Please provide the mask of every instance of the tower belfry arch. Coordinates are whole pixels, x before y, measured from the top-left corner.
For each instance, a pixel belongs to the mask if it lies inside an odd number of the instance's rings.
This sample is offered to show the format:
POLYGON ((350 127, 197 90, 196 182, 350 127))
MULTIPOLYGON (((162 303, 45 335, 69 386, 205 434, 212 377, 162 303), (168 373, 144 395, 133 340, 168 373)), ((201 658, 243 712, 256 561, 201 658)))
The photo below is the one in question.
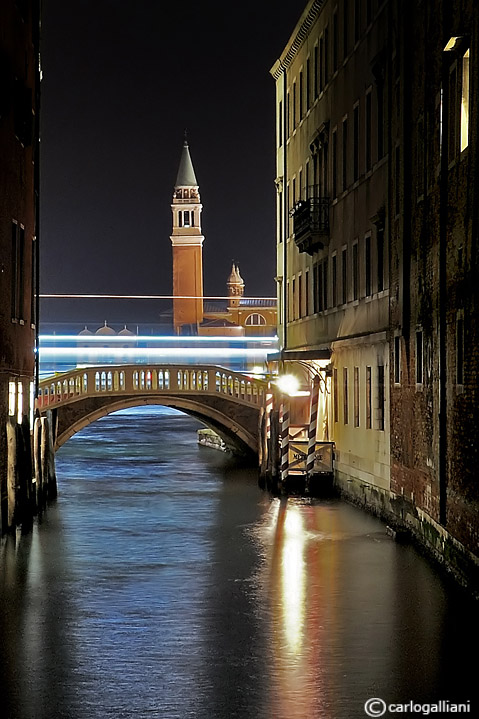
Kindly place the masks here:
POLYGON ((170 239, 172 244, 173 262, 173 325, 176 334, 196 334, 203 319, 203 283, 202 250, 204 238, 201 229, 201 218, 202 206, 199 193, 199 187, 191 159, 188 142, 185 136, 171 205, 172 213, 172 232, 170 239))

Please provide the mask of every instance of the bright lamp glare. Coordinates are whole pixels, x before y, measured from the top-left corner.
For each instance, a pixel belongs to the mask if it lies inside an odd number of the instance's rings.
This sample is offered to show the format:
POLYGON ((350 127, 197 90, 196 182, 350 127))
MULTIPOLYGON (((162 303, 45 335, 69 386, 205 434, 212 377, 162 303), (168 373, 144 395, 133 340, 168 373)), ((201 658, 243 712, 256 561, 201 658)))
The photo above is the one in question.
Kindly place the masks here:
POLYGON ((277 385, 281 392, 289 395, 293 395, 298 392, 299 388, 299 382, 297 378, 293 375, 281 375, 277 381, 277 385))

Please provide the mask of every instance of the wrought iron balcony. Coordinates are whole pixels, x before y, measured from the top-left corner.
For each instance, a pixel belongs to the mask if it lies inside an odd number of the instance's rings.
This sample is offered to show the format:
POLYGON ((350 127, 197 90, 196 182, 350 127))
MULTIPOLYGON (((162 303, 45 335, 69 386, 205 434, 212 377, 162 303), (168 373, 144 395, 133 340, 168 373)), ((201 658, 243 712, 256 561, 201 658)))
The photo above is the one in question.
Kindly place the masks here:
POLYGON ((300 252, 306 252, 311 255, 329 244, 330 235, 329 218, 329 198, 311 197, 307 199, 298 201, 291 212, 293 219, 293 224, 294 240, 300 252))

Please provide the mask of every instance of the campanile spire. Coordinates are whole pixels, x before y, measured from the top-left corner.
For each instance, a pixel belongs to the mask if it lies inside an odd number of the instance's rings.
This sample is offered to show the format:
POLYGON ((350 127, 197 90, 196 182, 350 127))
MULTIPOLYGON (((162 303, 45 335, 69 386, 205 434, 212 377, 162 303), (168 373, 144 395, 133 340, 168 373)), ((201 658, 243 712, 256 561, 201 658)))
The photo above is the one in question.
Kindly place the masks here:
POLYGON ((174 329, 177 334, 188 333, 196 333, 198 326, 203 319, 203 292, 202 249, 204 238, 201 232, 201 216, 202 206, 200 200, 198 184, 193 166, 185 131, 185 136, 172 201, 173 228, 170 238, 172 244, 173 260, 173 317, 174 329))

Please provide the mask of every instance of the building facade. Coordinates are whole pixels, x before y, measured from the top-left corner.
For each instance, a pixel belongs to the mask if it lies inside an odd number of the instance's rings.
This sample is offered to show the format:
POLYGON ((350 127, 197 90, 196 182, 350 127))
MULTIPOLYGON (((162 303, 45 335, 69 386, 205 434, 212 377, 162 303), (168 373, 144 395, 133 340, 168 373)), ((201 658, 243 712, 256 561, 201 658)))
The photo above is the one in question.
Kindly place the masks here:
POLYGON ((37 320, 36 307, 38 240, 37 225, 39 173, 38 150, 39 72, 39 4, 34 0, 20 2, 5 0, 0 7, 0 243, 1 252, 0 299, 0 461, 1 525, 2 533, 22 520, 22 512, 29 504, 32 476, 30 434, 33 418, 35 364, 34 355, 37 320))
POLYGON ((406 526, 459 573, 466 556, 470 573, 476 571, 479 552, 475 455, 477 451, 477 326, 475 308, 477 293, 473 278, 477 273, 477 172, 474 92, 478 76, 474 44, 477 40, 478 10, 473 2, 422 2, 405 4, 394 0, 310 0, 287 44, 271 71, 276 83, 277 227, 277 271, 282 359, 286 370, 306 379, 304 368, 329 359, 320 426, 336 447, 336 481, 342 492, 401 526, 406 526))

